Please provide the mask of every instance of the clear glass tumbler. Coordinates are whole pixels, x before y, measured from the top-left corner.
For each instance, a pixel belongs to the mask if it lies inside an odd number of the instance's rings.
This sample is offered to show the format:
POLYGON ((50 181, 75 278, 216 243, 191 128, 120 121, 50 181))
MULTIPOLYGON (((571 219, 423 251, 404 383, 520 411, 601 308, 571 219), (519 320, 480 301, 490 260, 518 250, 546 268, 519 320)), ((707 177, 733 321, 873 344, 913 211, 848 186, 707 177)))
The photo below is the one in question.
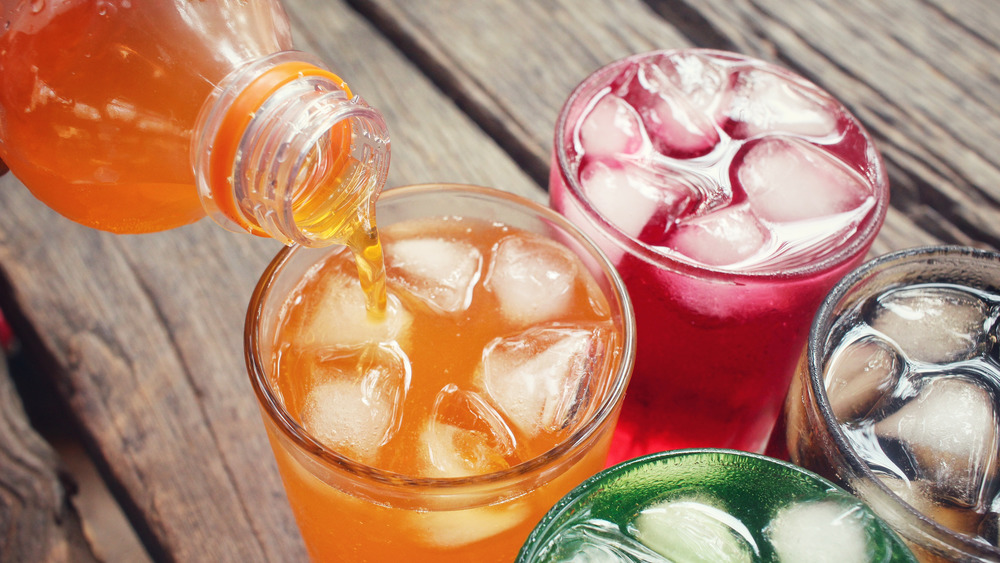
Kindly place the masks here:
MULTIPOLYGON (((585 348, 583 363, 591 366, 592 377, 566 418, 552 421, 566 429, 561 440, 540 454, 500 470, 460 476, 408 475, 382 469, 331 447, 306 430, 302 419, 288 406, 295 398, 278 390, 277 354, 289 354, 279 336, 288 297, 306 276, 322 275, 319 265, 326 256, 344 249, 283 248, 265 271, 252 297, 245 332, 246 356, 250 377, 288 497, 311 557, 324 561, 510 561, 541 516, 565 493, 604 467, 611 435, 631 371, 634 354, 634 319, 624 285, 603 254, 564 217, 545 207, 505 192, 472 186, 435 184, 392 189, 382 194, 377 205, 378 226, 385 237, 395 225, 406 223, 409 230, 426 218, 442 218, 449 223, 499 225, 534 234, 536 239, 558 242, 575 254, 594 282, 587 291, 599 296, 609 327, 616 333, 614 349, 596 362, 594 348, 585 348)), ((480 431, 460 432, 447 425, 457 452, 443 464, 455 467, 484 458, 490 444, 506 436, 486 436, 480 431)), ((499 321, 493 317, 441 323, 440 328, 412 335, 443 355, 449 351, 434 346, 443 331, 455 331, 460 321, 468 332, 499 321)), ((350 337, 370 329, 353 327, 346 316, 331 319, 338 333, 350 337)), ((550 377, 553 368, 529 363, 516 375, 529 382, 534 365, 540 376, 550 377)), ((283 372, 279 377, 308 378, 305 368, 283 372)), ((442 265, 441 255, 425 255, 430 262, 415 267, 442 265)), ((415 359, 409 393, 419 384, 415 359)), ((346 423, 350 429, 364 433, 367 423, 346 423)), ((450 398, 462 393, 446 385, 450 398)), ((466 400, 484 409, 482 399, 466 400)), ((427 446, 418 441, 413 450, 427 446)), ((565 346, 552 354, 564 354, 565 346)), ((488 291, 477 285, 475 292, 488 291)))
POLYGON ((764 452, 817 306, 834 283, 863 260, 884 219, 889 187, 881 159, 864 127, 840 103, 810 82, 774 65, 731 53, 694 49, 645 53, 611 63, 585 79, 570 95, 557 120, 550 184, 551 204, 595 239, 621 273, 635 306, 639 340, 635 372, 612 447, 611 462, 672 448, 715 447, 764 452))
POLYGON ((997 318, 1000 313, 1000 253, 961 247, 924 247, 892 253, 866 263, 839 282, 820 307, 810 333, 808 351, 790 388, 786 405, 787 445, 792 461, 832 479, 860 497, 907 540, 921 561, 1000 561, 997 544, 998 506, 998 421, 1000 373, 997 318))
POLYGON ((587 480, 561 500, 543 519, 520 552, 518 563, 602 562, 658 562, 778 561, 907 563, 915 560, 900 538, 862 502, 820 476, 784 461, 734 450, 696 449, 653 454, 619 464, 587 480))

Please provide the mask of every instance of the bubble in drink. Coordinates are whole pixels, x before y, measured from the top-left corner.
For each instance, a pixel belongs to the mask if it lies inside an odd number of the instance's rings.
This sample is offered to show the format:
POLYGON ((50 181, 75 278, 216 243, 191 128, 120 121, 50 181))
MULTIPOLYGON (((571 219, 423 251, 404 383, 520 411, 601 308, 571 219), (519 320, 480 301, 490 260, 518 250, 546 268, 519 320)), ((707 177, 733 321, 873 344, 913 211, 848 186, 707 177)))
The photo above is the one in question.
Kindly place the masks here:
POLYGON ((441 239, 415 237, 398 241, 385 245, 386 276, 400 289, 438 310, 449 313, 461 312, 467 309, 472 299, 472 292, 480 277, 483 263, 482 255, 476 248, 466 243, 441 239))

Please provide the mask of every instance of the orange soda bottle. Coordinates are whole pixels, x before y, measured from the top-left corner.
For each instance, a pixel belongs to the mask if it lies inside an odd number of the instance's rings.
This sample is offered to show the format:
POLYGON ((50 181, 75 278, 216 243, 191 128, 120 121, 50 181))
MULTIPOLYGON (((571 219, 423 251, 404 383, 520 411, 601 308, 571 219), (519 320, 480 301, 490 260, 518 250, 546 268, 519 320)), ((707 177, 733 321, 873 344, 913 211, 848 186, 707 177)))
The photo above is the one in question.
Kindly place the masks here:
POLYGON ((0 0, 0 158, 37 198, 66 217, 93 228, 120 233, 154 232, 194 222, 207 214, 224 227, 309 246, 341 243, 369 217, 388 170, 389 142, 384 119, 316 58, 292 49, 290 26, 279 0, 232 1, 158 0, 0 0))

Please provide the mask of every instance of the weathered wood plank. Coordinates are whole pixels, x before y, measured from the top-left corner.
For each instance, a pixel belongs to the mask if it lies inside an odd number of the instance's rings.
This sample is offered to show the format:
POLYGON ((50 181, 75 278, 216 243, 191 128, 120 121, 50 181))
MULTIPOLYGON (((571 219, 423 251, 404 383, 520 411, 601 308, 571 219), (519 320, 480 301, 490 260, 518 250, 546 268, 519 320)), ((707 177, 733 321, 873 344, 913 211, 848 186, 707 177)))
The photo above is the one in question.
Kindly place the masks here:
MULTIPOLYGON (((1000 244, 1000 160, 995 133, 1000 125, 1000 115, 995 110, 1000 74, 995 62, 1000 54, 992 30, 1000 29, 1000 15, 992 3, 918 2, 907 0, 788 3, 780 0, 741 1, 701 0, 684 3, 699 10, 716 33, 726 36, 737 50, 783 63, 818 83, 843 101, 869 127, 890 168, 893 205, 913 219, 920 228, 947 242, 995 247, 1000 244)), ((648 0, 662 10, 676 1, 648 0)), ((921 239, 915 232, 912 244, 921 239)))
MULTIPOLYGON (((0 272, 12 287, 4 305, 15 307, 28 326, 21 327, 56 368, 61 392, 82 424, 89 451, 151 554, 158 560, 197 561, 301 561, 306 557, 268 449, 242 359, 242 324, 251 289, 277 246, 269 241, 225 232, 206 221, 166 233, 138 236, 116 236, 89 230, 64 220, 33 199, 9 174, 0 183, 0 272)), ((316 52, 386 114, 393 136, 393 166, 390 185, 445 181, 487 184, 542 200, 545 193, 498 146, 352 10, 340 3, 287 3, 302 49, 316 52)))
POLYGON ((426 76, 420 73, 386 39, 373 37, 374 31, 355 14, 338 2, 316 2, 312 0, 286 0, 284 4, 297 32, 296 46, 322 58, 351 85, 352 89, 381 111, 386 119, 392 138, 392 161, 388 183, 389 188, 407 184, 435 182, 467 183, 495 187, 541 201, 545 199, 544 190, 514 164, 508 155, 447 97, 438 93, 436 85, 426 76))
POLYGON ((85 538, 79 517, 71 504, 65 482, 60 478, 61 466, 57 454, 31 426, 8 370, 5 355, 0 350, 0 562, 26 562, 53 563, 98 561, 85 538))
MULTIPOLYGON (((135 518, 132 523, 155 557, 167 559, 262 560, 263 547, 253 540, 253 516, 239 497, 224 456, 227 445, 216 435, 213 397, 202 397, 204 386, 224 375, 235 380, 240 374, 238 344, 226 342, 226 326, 202 344, 201 355, 233 358, 232 366, 218 374, 196 372, 186 365, 182 350, 160 311, 165 307, 149 293, 139 265, 129 263, 127 247, 143 248, 138 254, 181 270, 186 256, 172 248, 185 237, 208 229, 208 224, 180 230, 181 236, 117 237, 69 224, 39 205, 8 177, 0 186, 4 208, 17 211, 0 219, 0 263, 14 288, 14 302, 34 333, 23 338, 36 338, 62 372, 57 375, 61 389, 91 445, 98 466, 105 472, 112 490, 120 493, 127 514, 135 518), (163 248, 152 247, 157 240, 163 248)), ((169 287, 180 297, 214 278, 220 284, 224 277, 207 268, 208 279, 193 280, 190 287, 169 287)), ((192 317, 212 319, 211 314, 219 305, 205 303, 189 312, 192 317)), ((241 416, 243 426, 253 428, 252 410, 248 404, 241 416)), ((244 480, 260 485, 261 477, 246 474, 244 480)), ((263 460, 267 445, 259 444, 256 449, 263 460)), ((253 451, 254 440, 246 439, 247 448, 253 451)), ((187 270, 193 279, 199 272, 187 270)))
POLYGON ((561 0, 542 2, 526 0, 482 3, 457 0, 351 0, 352 5, 370 19, 409 54, 421 68, 532 174, 536 181, 547 185, 549 156, 558 109, 574 86, 596 68, 624 55, 653 48, 660 41, 679 46, 687 44, 685 39, 638 0, 623 0, 614 2, 561 0))
MULTIPOLYGON (((573 87, 596 67, 636 51, 692 45, 730 47, 793 66, 845 101, 875 133, 891 168, 895 206, 872 252, 944 240, 996 244, 997 157, 991 149, 998 118, 990 106, 997 84, 995 32, 1000 25, 987 3, 955 5, 937 0, 915 3, 819 2, 797 5, 777 0, 622 1, 570 0, 471 3, 454 0, 349 0, 378 30, 341 1, 286 0, 300 49, 317 53, 386 116, 394 140, 390 186, 442 180, 492 185, 542 200, 557 109, 573 87)), ((159 235, 117 237, 87 230, 53 215, 10 177, 0 180, 0 271, 13 288, 5 298, 30 325, 32 336, 58 369, 62 393, 82 422, 91 452, 154 557, 165 560, 292 561, 305 557, 274 469, 241 359, 242 319, 252 285, 276 247, 269 242, 227 233, 206 222, 159 235)))
MULTIPOLYGON (((894 191, 887 227, 875 247, 886 250, 944 241, 965 244, 993 244, 1000 232, 991 192, 996 167, 981 154, 970 154, 965 145, 973 138, 981 146, 989 146, 990 123, 1000 118, 984 106, 975 109, 981 119, 949 120, 946 109, 964 98, 957 80, 938 94, 913 94, 939 78, 933 66, 898 46, 894 48, 869 33, 891 26, 891 11, 858 0, 848 7, 830 2, 789 5, 779 0, 768 2, 685 2, 667 0, 605 2, 564 0, 539 4, 524 0, 489 5, 430 0, 351 0, 354 6, 410 51, 413 57, 541 182, 545 181, 555 118, 564 99, 581 79, 604 63, 639 51, 690 46, 694 40, 711 42, 697 46, 734 49, 793 67, 842 99, 872 131, 886 156, 894 191), (496 32, 484 35, 479 31, 485 17, 496 32), (859 14, 882 13, 871 24, 859 14)), ((938 25, 946 25, 934 48, 920 52, 940 66, 962 56, 964 47, 979 47, 980 40, 935 10, 910 3, 903 6, 928 37, 935 34, 938 25)), ((987 69, 971 80, 984 89, 993 78, 987 69)), ((976 65, 981 65, 993 52, 977 54, 976 65)))

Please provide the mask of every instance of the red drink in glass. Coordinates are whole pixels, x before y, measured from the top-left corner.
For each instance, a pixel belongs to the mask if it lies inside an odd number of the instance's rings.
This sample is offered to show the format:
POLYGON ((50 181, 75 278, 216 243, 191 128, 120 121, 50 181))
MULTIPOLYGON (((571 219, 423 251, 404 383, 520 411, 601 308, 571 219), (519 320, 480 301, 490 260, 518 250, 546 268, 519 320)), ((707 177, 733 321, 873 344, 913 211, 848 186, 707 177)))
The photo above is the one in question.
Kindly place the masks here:
POLYGON ((552 205, 594 238, 612 260, 628 287, 636 312, 638 344, 636 366, 613 443, 610 464, 652 452, 687 447, 725 447, 761 453, 767 444, 818 304, 835 282, 863 260, 884 219, 889 190, 883 164, 866 130, 839 102, 806 80, 771 64, 729 53, 695 49, 641 54, 610 64, 591 75, 571 94, 558 119, 550 187, 552 205))

